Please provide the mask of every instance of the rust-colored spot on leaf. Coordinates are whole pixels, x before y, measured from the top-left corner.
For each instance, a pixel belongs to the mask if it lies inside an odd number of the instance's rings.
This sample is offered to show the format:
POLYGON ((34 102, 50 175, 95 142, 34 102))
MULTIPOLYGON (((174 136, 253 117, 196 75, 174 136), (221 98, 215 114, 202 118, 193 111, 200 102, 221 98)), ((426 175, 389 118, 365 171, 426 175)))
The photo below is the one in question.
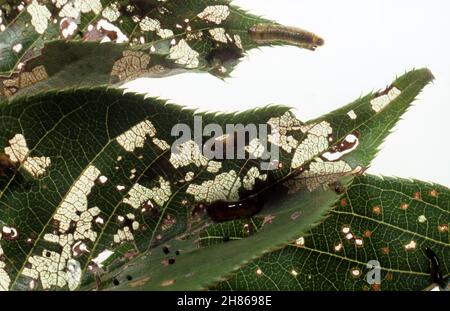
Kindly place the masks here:
POLYGON ((145 277, 145 278, 138 280, 130 282, 129 285, 131 288, 140 287, 146 284, 150 279, 150 277, 145 277))
POLYGON ((374 206, 373 209, 373 213, 378 216, 379 215, 382 213, 382 209, 381 206, 377 205, 378 206, 374 206))
POLYGON ((437 198, 439 194, 435 189, 433 189, 429 191, 428 194, 432 197, 437 198))
POLYGON ((272 224, 272 222, 275 218, 276 217, 272 215, 268 215, 264 217, 262 225, 263 226, 267 224, 272 224))
POLYGON ((381 251, 383 255, 387 255, 391 252, 390 251, 389 247, 383 247, 381 250, 381 251))
POLYGON ((449 228, 448 224, 440 224, 442 225, 438 225, 438 230, 440 233, 444 233, 449 232, 449 228))
POLYGON ((409 204, 405 203, 401 203, 400 205, 400 209, 405 210, 407 210, 409 208, 409 204))
POLYGON ((135 257, 139 254, 136 250, 131 250, 127 252, 122 256, 127 260, 129 260, 135 257))
POLYGON ((415 198, 413 199, 420 200, 422 199, 421 194, 420 192, 415 192, 413 196, 415 198))
POLYGON ((381 286, 382 285, 378 284, 374 283, 376 284, 372 284, 372 290, 375 291, 381 291, 381 286))
POLYGON ((370 230, 366 230, 364 233, 364 237, 369 238, 372 236, 372 232, 370 230))
POLYGON ((342 199, 340 203, 342 207, 346 207, 348 203, 346 199, 342 199))
POLYGON ((173 226, 176 222, 176 219, 171 216, 172 215, 167 215, 167 216, 163 221, 161 228, 164 231, 168 230, 173 227, 173 226))
POLYGON ((165 287, 174 285, 176 283, 176 279, 168 279, 170 280, 166 280, 160 283, 160 286, 165 287))

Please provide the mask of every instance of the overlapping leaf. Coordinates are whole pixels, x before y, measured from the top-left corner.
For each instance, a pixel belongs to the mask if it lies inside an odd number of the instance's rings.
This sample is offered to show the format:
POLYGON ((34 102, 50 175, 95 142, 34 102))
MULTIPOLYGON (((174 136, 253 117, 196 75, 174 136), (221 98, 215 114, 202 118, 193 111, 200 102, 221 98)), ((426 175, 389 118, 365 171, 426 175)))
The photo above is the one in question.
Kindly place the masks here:
POLYGON ((0 32, 0 78, 0 95, 10 97, 19 94, 29 94, 39 90, 121 83, 142 76, 161 77, 189 70, 207 72, 220 77, 227 77, 245 52, 258 46, 274 44, 292 44, 311 49, 324 42, 315 35, 289 28, 291 39, 286 41, 286 36, 280 35, 265 39, 252 35, 250 29, 262 23, 268 23, 286 32, 285 28, 268 20, 254 16, 232 5, 226 0, 215 1, 207 0, 192 1, 176 0, 159 1, 155 0, 142 1, 138 0, 113 1, 109 0, 75 0, 41 1, 33 0, 26 7, 21 3, 0 5, 4 30, 0 32))
MULTIPOLYGON (((44 288, 64 287, 69 281, 65 274, 70 260, 78 260, 84 272, 91 260, 106 249, 129 248, 142 251, 178 234, 185 233, 191 220, 190 212, 195 205, 196 196, 187 193, 188 186, 193 183, 205 191, 207 181, 213 183, 204 202, 238 197, 245 192, 241 181, 252 167, 259 167, 260 159, 209 161, 202 155, 193 140, 188 142, 178 158, 169 150, 176 137, 171 136, 172 126, 184 123, 194 130, 193 112, 155 99, 144 100, 142 95, 124 94, 119 90, 93 89, 44 94, 16 101, 1 108, 1 148, 19 166, 17 174, 1 176, 0 222, 4 233, 12 229, 17 233, 10 237, 4 234, 1 242, 4 253, 5 270, 11 279, 10 288, 23 290, 31 280, 23 274, 40 281, 44 288)), ((217 115, 211 114, 202 115, 204 122, 243 124, 255 122, 265 124, 269 118, 283 115, 288 109, 276 106, 240 114, 217 115)), ((285 170, 271 174, 274 180, 286 174, 285 170)), ((280 159, 289 159, 285 152, 280 159)))
MULTIPOLYGON (((335 192, 330 189, 317 189, 313 192, 303 191, 288 195, 281 189, 273 189, 269 194, 273 197, 265 199, 263 215, 252 220, 236 221, 233 228, 245 238, 238 241, 217 244, 207 248, 203 248, 202 240, 195 234, 186 239, 173 239, 164 245, 140 256, 122 268, 116 269, 110 268, 111 272, 102 277, 101 289, 125 290, 195 290, 204 289, 204 284, 209 284, 214 281, 219 281, 223 274, 233 270, 265 253, 271 247, 282 246, 294 236, 300 232, 307 232, 322 221, 333 205, 334 200, 338 197, 335 192)), ((217 237, 220 241, 227 242, 231 233, 226 233, 217 237)), ((216 229, 221 224, 212 226, 216 229)))
MULTIPOLYGON (((261 215, 250 219, 214 225, 199 233, 198 237, 188 241, 173 240, 168 242, 173 250, 181 248, 182 252, 175 265, 167 265, 168 258, 174 257, 173 252, 165 257, 160 248, 155 252, 145 254, 131 263, 130 268, 115 270, 105 279, 106 286, 122 289, 199 289, 216 279, 223 278, 230 267, 242 265, 258 254, 272 250, 284 242, 292 241, 294 236, 304 233, 305 227, 302 221, 302 212, 288 214, 300 216, 300 220, 293 222, 278 216, 276 211, 264 208, 261 215), (115 287, 112 280, 115 276, 121 286, 115 287), (224 239, 232 241, 239 238, 239 243, 232 242, 223 244, 224 239), (192 265, 194 259, 205 264, 192 265), (132 282, 126 282, 129 276, 136 279, 132 282), (199 250, 194 249, 193 242, 198 243, 199 250), (256 232, 250 239, 247 232, 256 232), (235 252, 233 256, 223 255, 235 252), (201 247, 216 245, 210 248, 201 247), (195 276, 199 277, 195 284, 195 276), (298 228, 291 228, 292 224, 298 228), (280 230, 280 225, 285 227, 280 230)), ((368 165, 376 153, 380 144, 423 87, 433 78, 428 70, 417 70, 409 73, 396 80, 387 90, 366 96, 349 105, 322 118, 307 123, 302 128, 305 133, 315 125, 329 122, 335 136, 328 137, 333 143, 324 151, 319 151, 319 144, 315 145, 316 153, 300 166, 298 159, 291 162, 291 167, 295 167, 295 177, 284 184, 291 190, 301 190, 291 197, 286 196, 287 202, 270 204, 270 199, 268 205, 278 206, 281 211, 304 211, 310 208, 307 201, 303 200, 305 195, 304 188, 314 189, 319 185, 323 185, 347 174, 356 167, 368 165), (358 144, 348 148, 353 150, 348 154, 341 146, 349 135, 358 136, 358 144), (340 170, 342 159, 353 165, 348 171, 340 170), (336 152, 341 152, 342 158, 327 162, 327 158, 337 157, 336 152), (394 88, 402 92, 396 96, 391 95, 394 88), (381 110, 378 105, 382 99, 384 104, 381 110), (325 169, 316 171, 313 167, 321 167, 325 169)), ((328 194, 319 188, 315 193, 318 199, 328 194)), ((296 150, 303 150, 301 146, 307 141, 309 135, 305 135, 296 150)), ((274 194, 269 191, 269 196, 274 194)))
POLYGON ((444 287, 450 274, 450 244, 448 227, 450 218, 450 192, 448 188, 418 181, 413 181, 391 178, 383 178, 367 175, 356 178, 347 192, 340 200, 328 219, 322 224, 314 229, 298 244, 293 244, 266 255, 237 271, 225 281, 215 286, 214 289, 241 290, 422 290, 427 288, 434 282, 431 270, 430 258, 426 256, 425 249, 429 248, 436 254, 444 287), (380 266, 380 280, 376 280, 373 268, 380 266))

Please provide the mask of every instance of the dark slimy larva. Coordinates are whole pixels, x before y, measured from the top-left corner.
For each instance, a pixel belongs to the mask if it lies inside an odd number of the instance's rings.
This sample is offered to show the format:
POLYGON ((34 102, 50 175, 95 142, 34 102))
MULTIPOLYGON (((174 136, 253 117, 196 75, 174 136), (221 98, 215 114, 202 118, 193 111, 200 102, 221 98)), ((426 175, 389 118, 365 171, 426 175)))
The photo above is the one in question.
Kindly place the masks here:
POLYGON ((249 33, 251 37, 255 42, 260 43, 269 43, 279 41, 285 42, 303 47, 311 50, 315 50, 318 46, 322 46, 324 44, 324 40, 318 36, 312 33, 299 28, 280 25, 278 24, 262 23, 254 26, 249 29, 249 33))
POLYGON ((213 221, 217 222, 221 222, 244 218, 253 216, 257 213, 262 209, 263 205, 260 199, 254 196, 252 196, 243 200, 235 202, 218 201, 206 206, 206 210, 208 215, 213 221))
POLYGON ((17 167, 16 169, 16 164, 10 160, 9 156, 3 153, 0 153, 0 176, 11 177, 16 173, 17 167))

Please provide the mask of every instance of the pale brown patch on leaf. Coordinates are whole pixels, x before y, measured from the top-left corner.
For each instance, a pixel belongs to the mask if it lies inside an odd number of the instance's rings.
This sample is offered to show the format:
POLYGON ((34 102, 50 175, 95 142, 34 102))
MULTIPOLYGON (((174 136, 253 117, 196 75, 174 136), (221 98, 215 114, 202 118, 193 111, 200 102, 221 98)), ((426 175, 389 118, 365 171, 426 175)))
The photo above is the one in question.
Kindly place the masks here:
POLYGON ((444 233, 449 232, 449 228, 448 224, 440 224, 442 225, 438 225, 438 230, 440 233, 444 233))
POLYGON ((372 236, 372 232, 370 230, 366 230, 364 233, 364 237, 369 238, 372 236))
POLYGON ((420 200, 422 199, 421 194, 420 192, 415 192, 413 197, 415 198, 413 199, 420 200))
POLYGON ((409 204, 405 203, 401 203, 400 205, 400 209, 405 210, 407 210, 409 208, 409 204))
POLYGON ((428 194, 432 197, 437 198, 439 194, 435 189, 433 189, 429 191, 428 194))
POLYGON ((21 89, 33 85, 37 83, 48 79, 48 76, 45 67, 42 65, 33 68, 31 72, 24 72, 20 73, 16 76, 9 79, 3 81, 3 86, 0 90, 0 94, 7 97, 11 97, 21 89))
POLYGON ((391 252, 390 251, 389 247, 383 247, 381 250, 381 251, 383 255, 387 255, 391 252))
POLYGON ((376 284, 372 284, 372 290, 375 291, 381 291, 381 286, 382 285, 378 284, 374 283, 376 284))
POLYGON ((150 279, 150 277, 146 277, 144 278, 139 280, 133 281, 128 283, 131 288, 140 287, 146 284, 150 279))
POLYGON ((170 280, 166 280, 160 283, 160 286, 165 287, 174 285, 176 283, 176 279, 168 279, 170 280))

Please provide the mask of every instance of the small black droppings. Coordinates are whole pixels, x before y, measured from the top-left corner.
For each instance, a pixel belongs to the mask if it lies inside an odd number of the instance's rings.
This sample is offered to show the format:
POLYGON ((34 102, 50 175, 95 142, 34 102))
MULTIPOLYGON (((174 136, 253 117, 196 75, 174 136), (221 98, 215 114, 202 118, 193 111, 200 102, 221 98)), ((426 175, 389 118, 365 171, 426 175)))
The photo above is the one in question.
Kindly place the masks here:
POLYGON ((130 281, 134 278, 130 275, 127 275, 126 278, 129 282, 130 281))
POLYGON ((175 263, 175 259, 174 258, 170 258, 168 261, 169 264, 174 264, 175 263))
POLYGON ((176 250, 175 253, 175 255, 178 255, 176 256, 180 255, 180 251, 178 250, 176 250))
POLYGON ((113 284, 116 286, 118 286, 120 283, 118 279, 114 278, 113 280, 113 284))
POLYGON ((223 237, 223 241, 226 242, 230 241, 230 238, 228 234, 225 234, 223 237))
POLYGON ((52 254, 48 251, 45 253, 46 257, 50 257, 51 255, 52 254))
POLYGON ((166 253, 166 255, 170 253, 170 251, 168 247, 163 247, 163 249, 162 249, 164 253, 165 255, 166 253))
POLYGON ((3 176, 10 178, 14 175, 15 175, 16 171, 17 171, 16 164, 10 160, 9 155, 3 154, 5 153, 0 153, 0 177, 3 176))

